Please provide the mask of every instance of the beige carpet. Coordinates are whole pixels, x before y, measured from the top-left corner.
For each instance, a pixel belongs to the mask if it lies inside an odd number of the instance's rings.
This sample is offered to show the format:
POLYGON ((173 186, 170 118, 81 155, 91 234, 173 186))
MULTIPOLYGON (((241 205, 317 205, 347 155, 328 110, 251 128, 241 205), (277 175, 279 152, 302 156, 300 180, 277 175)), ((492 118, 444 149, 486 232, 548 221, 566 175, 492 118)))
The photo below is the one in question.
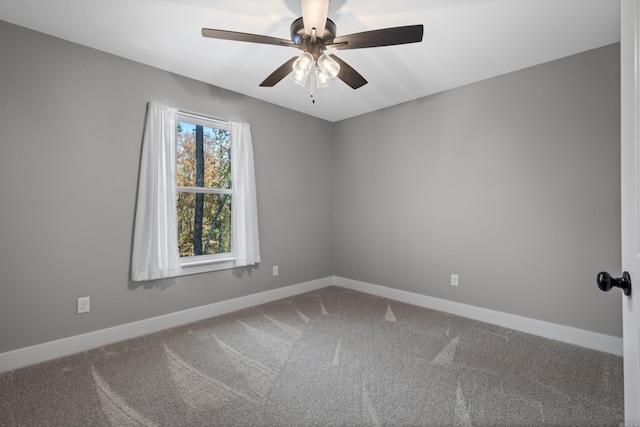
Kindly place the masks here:
POLYGON ((623 389, 622 358, 471 320, 336 287, 328 288, 52 361, 0 375, 0 426, 216 426, 250 425, 271 426, 384 426, 388 425, 481 426, 556 425, 563 426, 618 425, 623 422, 623 389))

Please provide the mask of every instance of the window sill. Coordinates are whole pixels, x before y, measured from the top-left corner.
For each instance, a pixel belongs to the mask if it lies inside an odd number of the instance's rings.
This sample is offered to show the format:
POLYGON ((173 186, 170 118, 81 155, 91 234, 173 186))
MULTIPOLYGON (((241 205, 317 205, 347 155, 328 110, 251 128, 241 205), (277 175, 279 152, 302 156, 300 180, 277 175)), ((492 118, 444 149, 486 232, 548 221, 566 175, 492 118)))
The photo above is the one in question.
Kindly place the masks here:
POLYGON ((201 260, 189 259, 181 262, 181 266, 182 272, 175 276, 183 276, 202 273, 234 268, 236 265, 234 257, 227 257, 229 258, 205 259, 201 260))

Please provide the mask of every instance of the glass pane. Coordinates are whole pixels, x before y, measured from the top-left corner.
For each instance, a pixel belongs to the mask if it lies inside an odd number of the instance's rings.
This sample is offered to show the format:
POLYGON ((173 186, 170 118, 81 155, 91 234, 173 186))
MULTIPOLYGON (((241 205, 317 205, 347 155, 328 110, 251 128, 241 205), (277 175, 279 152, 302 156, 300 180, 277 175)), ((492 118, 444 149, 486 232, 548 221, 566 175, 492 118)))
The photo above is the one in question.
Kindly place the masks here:
POLYGON ((177 197, 178 231, 179 252, 181 257, 231 252, 231 195, 225 194, 199 194, 178 192, 177 197))
POLYGON ((176 160, 176 168, 177 186, 183 186, 231 189, 230 137, 230 131, 182 122, 178 122, 176 143, 177 147, 176 160))

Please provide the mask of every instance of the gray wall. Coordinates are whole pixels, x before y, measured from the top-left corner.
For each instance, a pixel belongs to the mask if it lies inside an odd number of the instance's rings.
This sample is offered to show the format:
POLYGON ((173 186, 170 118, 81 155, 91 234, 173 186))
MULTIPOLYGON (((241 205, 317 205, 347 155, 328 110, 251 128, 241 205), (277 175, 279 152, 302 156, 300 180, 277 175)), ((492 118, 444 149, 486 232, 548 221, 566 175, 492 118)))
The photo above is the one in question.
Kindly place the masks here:
POLYGON ((310 280, 336 275, 617 336, 621 335, 620 293, 602 294, 593 281, 598 270, 620 270, 619 177, 619 47, 615 45, 333 124, 143 65, 0 22, 0 320, 0 352, 7 351, 310 280), (145 104, 151 100, 251 124, 256 165, 262 261, 258 268, 229 270, 141 284, 128 280, 145 104), (91 314, 75 315, 77 297, 91 296, 91 314), (448 286, 450 272, 460 274, 459 288, 448 286), (280 277, 271 277, 271 265, 280 265, 280 277))
POLYGON ((0 21, 0 226, 0 352, 7 351, 164 314, 332 275, 332 175, 326 171, 332 163, 331 123, 317 119, 136 63, 17 27, 0 21), (230 270, 141 284, 129 281, 130 263, 137 185, 146 103, 153 100, 188 110, 251 123, 256 171, 262 262, 258 268, 230 270), (91 313, 82 316, 74 312, 77 297, 91 296, 91 313), (279 277, 271 277, 271 265, 279 265, 279 277))
POLYGON ((602 293, 595 285, 595 277, 600 269, 620 273, 620 142, 619 45, 615 44, 340 122, 334 127, 334 272, 339 276, 621 337, 621 292, 602 293), (459 274, 460 284, 458 288, 449 285, 451 274, 459 274))

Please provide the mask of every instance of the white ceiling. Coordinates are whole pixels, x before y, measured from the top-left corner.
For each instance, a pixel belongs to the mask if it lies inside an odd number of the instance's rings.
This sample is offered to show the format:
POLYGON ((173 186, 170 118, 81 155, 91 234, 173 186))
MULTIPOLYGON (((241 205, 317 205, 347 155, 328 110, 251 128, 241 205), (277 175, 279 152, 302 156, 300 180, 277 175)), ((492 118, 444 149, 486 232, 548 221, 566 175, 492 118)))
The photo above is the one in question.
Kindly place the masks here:
POLYGON ((330 121, 336 121, 527 67, 620 41, 620 1, 613 0, 330 0, 329 17, 337 24, 337 36, 375 29, 418 24, 424 24, 424 42, 407 45, 341 51, 336 53, 365 77, 370 83, 354 91, 338 79, 327 88, 316 90, 316 103, 312 105, 308 86, 302 89, 287 78, 272 88, 260 88, 258 84, 280 65, 301 51, 292 48, 203 38, 200 31, 203 27, 259 34, 288 39, 290 23, 301 15, 300 0, 1 0, 0 19, 279 105, 330 121))

